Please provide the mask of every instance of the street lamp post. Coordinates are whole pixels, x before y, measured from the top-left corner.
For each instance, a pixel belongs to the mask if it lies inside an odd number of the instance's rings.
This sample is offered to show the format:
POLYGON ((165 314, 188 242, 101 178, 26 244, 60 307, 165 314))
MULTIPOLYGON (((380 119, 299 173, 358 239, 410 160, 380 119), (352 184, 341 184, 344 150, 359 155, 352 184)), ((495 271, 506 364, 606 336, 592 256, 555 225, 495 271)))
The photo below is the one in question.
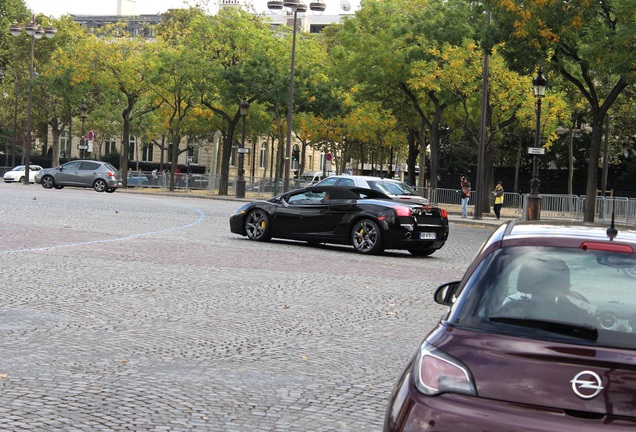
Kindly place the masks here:
MULTIPOLYGON (((279 11, 284 7, 290 9, 293 13, 292 45, 291 58, 291 65, 288 106, 287 121, 287 130, 284 167, 283 192, 289 191, 291 166, 292 132, 293 108, 294 86, 295 64, 295 56, 297 25, 297 14, 306 12, 307 6, 300 0, 272 0, 267 2, 268 8, 272 11, 279 11)), ((318 0, 310 3, 310 10, 318 12, 324 12, 326 8, 324 2, 318 0)))
POLYGON ((238 150, 239 163, 238 168, 238 176, 236 184, 235 192, 236 198, 245 198, 246 183, 244 173, 245 175, 244 164, 244 158, 247 151, 245 147, 245 121, 248 114, 248 110, 250 105, 248 101, 244 99, 239 103, 240 114, 242 118, 242 131, 241 146, 238 150))
MULTIPOLYGON (((25 169, 24 184, 29 185, 30 157, 32 138, 32 81, 34 74, 34 43, 35 39, 39 39, 46 35, 47 38, 53 38, 57 32, 56 28, 51 26, 43 28, 35 22, 38 16, 33 15, 29 24, 24 27, 26 34, 31 37, 30 52, 29 85, 27 111, 27 134, 25 140, 25 146, 24 161, 25 169)), ((19 36, 24 28, 15 21, 10 27, 10 33, 14 36, 19 36)))
MULTIPOLYGON (((539 190, 540 182, 538 176, 538 150, 534 152, 533 161, 533 166, 532 179, 530 183, 531 190, 527 200, 526 219, 536 221, 540 220, 541 206, 541 198, 539 194, 539 190)), ((547 85, 547 80, 543 74, 542 68, 539 68, 537 76, 532 80, 534 95, 537 101, 536 110, 535 150, 541 148, 540 137, 540 127, 541 105, 542 98, 545 96, 545 92, 547 85)))
POLYGON ((88 108, 83 101, 79 106, 79 113, 81 120, 81 135, 79 149, 80 147, 80 158, 85 160, 86 154, 87 145, 85 137, 85 121, 88 112, 88 108))

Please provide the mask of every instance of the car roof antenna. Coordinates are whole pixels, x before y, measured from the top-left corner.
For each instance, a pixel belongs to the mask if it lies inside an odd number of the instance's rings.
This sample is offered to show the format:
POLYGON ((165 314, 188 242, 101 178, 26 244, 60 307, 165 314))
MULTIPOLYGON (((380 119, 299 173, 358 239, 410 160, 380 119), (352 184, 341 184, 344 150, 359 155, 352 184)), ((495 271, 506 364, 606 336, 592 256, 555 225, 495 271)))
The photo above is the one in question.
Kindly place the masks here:
POLYGON ((610 240, 614 240, 618 233, 618 231, 615 227, 615 200, 613 200, 613 205, 611 219, 611 224, 609 228, 607 228, 606 233, 610 240))

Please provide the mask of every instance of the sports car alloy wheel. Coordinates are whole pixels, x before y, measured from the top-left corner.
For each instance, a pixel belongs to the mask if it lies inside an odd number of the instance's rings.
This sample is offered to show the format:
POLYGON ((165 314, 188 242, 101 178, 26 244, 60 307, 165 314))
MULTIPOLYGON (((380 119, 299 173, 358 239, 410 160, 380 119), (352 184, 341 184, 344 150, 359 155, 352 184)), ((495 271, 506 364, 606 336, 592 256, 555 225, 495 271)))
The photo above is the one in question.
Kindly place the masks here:
POLYGON ((246 218, 245 223, 245 230, 248 238, 252 240, 261 241, 267 241, 271 239, 271 232, 268 215, 263 211, 258 209, 250 212, 246 218))
POLYGON ((380 229, 376 223, 368 219, 358 221, 354 226, 351 235, 352 244, 356 251, 363 254, 378 254, 382 252, 384 248, 383 245, 382 236, 380 229))

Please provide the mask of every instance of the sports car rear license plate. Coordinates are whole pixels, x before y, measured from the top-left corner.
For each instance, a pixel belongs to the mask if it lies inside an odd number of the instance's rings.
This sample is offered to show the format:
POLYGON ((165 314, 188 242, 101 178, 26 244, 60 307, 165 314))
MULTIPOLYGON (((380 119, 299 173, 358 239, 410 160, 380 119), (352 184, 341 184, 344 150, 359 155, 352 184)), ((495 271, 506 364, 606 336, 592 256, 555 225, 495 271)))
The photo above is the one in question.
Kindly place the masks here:
POLYGON ((419 238, 423 240, 435 240, 436 238, 436 233, 432 232, 420 232, 419 238))

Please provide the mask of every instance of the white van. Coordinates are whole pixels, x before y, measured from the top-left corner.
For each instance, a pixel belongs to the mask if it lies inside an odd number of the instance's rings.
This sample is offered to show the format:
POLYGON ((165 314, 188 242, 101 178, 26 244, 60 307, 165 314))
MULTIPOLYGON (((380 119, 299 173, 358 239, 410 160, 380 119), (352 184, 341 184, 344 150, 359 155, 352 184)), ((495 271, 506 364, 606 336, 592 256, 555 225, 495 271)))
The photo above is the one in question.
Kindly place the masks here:
POLYGON ((308 171, 301 174, 299 179, 300 181, 300 185, 303 187, 311 186, 315 184, 325 178, 322 171, 318 171, 314 172, 312 171, 308 171))

